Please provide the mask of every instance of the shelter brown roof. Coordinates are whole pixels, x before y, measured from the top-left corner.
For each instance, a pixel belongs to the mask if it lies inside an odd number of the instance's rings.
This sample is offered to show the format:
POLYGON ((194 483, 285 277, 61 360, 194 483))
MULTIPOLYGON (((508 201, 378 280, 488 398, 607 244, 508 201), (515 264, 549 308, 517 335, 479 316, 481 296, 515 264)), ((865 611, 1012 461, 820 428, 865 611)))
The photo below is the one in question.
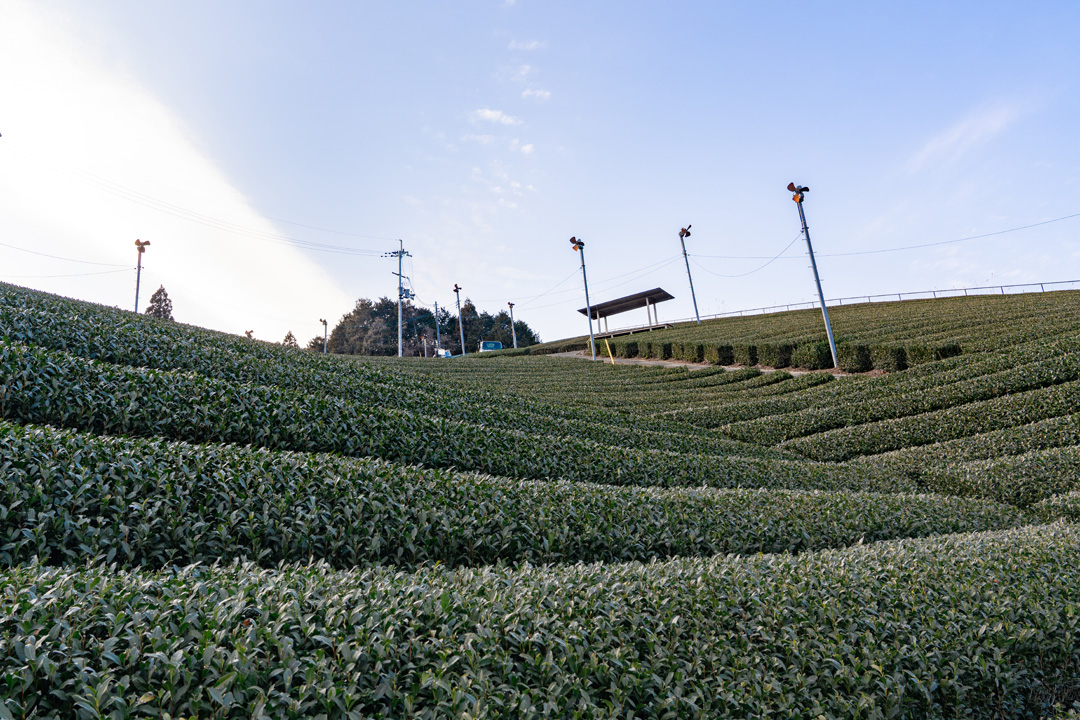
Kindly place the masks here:
MULTIPOLYGON (((648 291, 641 292, 591 306, 592 319, 599 319, 631 310, 657 304, 675 297, 659 287, 648 291)), ((579 312, 584 315, 588 314, 587 308, 580 308, 579 312)))

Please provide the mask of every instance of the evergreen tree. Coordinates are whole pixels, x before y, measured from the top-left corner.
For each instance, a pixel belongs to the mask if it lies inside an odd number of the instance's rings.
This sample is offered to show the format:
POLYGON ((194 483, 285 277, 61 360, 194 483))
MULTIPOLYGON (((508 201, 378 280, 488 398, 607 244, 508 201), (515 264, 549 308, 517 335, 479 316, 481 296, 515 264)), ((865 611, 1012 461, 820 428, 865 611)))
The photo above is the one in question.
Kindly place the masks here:
POLYGON ((163 285, 151 296, 149 304, 145 311, 148 316, 169 320, 174 320, 172 313, 172 303, 163 285))
POLYGON ((298 343, 294 335, 290 329, 286 335, 282 343, 285 347, 299 349, 298 343))
MULTIPOLYGON (((373 302, 365 298, 358 300, 353 310, 341 318, 330 334, 328 344, 329 353, 393 356, 397 354, 397 303, 385 297, 373 302)), ((437 318, 429 310, 405 301, 402 305, 402 351, 405 356, 422 356, 425 338, 430 356, 435 346, 437 321, 443 348, 458 352, 460 346, 457 317, 441 306, 437 318)), ((498 316, 478 312, 471 300, 466 299, 462 308, 467 352, 474 353, 480 340, 500 340, 505 347, 512 347, 508 315, 503 323, 501 312, 498 316)), ((519 347, 538 343, 539 339, 525 323, 518 321, 514 324, 517 330, 519 347)), ((311 340, 308 348, 321 350, 321 338, 311 340)))

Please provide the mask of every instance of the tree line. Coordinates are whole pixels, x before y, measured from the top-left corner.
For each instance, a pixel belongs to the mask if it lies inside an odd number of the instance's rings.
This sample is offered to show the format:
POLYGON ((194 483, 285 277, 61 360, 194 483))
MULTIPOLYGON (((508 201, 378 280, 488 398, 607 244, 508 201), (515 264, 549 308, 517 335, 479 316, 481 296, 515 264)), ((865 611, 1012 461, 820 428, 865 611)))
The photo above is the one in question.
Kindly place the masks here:
MULTIPOLYGON (((365 298, 359 299, 352 311, 342 317, 330 333, 326 348, 332 353, 362 355, 397 355, 397 303, 384 296, 375 302, 365 298)), ((462 352, 457 315, 444 308, 439 308, 437 318, 431 310, 416 306, 407 300, 402 302, 402 351, 405 356, 423 355, 426 340, 427 354, 432 355, 436 345, 436 338, 441 336, 441 347, 457 355, 462 352)), ((513 347, 510 314, 505 310, 493 315, 487 312, 479 312, 471 300, 466 299, 461 308, 461 316, 467 352, 476 352, 480 340, 492 340, 501 342, 505 348, 513 347)), ((524 321, 516 320, 513 324, 519 348, 540 343, 539 337, 524 321)), ((323 351, 323 336, 316 336, 306 345, 309 350, 323 351)))

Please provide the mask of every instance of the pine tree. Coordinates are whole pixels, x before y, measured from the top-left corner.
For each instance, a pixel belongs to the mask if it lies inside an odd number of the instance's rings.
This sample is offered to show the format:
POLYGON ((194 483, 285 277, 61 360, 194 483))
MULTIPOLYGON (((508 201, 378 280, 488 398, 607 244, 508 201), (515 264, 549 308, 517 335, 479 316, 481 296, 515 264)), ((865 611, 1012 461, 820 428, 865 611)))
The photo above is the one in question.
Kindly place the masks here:
POLYGON ((298 343, 294 335, 290 329, 286 335, 284 339, 282 344, 286 347, 299 349, 298 343))
POLYGON ((163 285, 151 296, 149 305, 144 312, 149 316, 169 320, 174 320, 172 313, 172 303, 163 285))

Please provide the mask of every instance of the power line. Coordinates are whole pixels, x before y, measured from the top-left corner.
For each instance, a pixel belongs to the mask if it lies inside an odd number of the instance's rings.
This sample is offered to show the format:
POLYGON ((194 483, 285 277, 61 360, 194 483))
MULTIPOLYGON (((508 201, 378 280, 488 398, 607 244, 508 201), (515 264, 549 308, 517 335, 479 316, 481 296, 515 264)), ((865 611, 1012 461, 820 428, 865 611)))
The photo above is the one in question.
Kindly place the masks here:
MULTIPOLYGON (((938 246, 997 236, 1016 232, 1080 217, 1080 213, 1076 213, 1044 221, 998 231, 948 240, 882 249, 836 253, 817 253, 821 257, 836 257, 853 256, 894 252, 938 246)), ((769 259, 768 256, 742 256, 708 255, 699 254, 692 256, 701 258, 743 260, 748 259, 769 259)))
POLYGON ((365 256, 380 256, 382 251, 349 247, 311 241, 247 227, 190 210, 132 189, 102 177, 25 148, 21 149, 6 144, 12 151, 38 161, 43 160, 52 164, 78 180, 85 182, 113 195, 169 215, 224 231, 277 243, 321 252, 365 256))
POLYGON ((2 277, 9 278, 60 278, 79 277, 109 274, 123 272, 128 272, 131 268, 124 268, 117 270, 112 270, 84 273, 49 275, 6 275, 2 277))
MULTIPOLYGON (((695 259, 695 264, 707 272, 715 276, 723 278, 739 278, 754 274, 762 270, 784 255, 790 247, 802 237, 802 233, 800 233, 778 254, 770 259, 765 263, 754 269, 745 273, 732 275, 720 274, 712 271, 705 267, 695 259)), ((691 255, 692 259, 698 256, 691 255)))
MULTIPOLYGON (((639 268, 596 282, 595 286, 601 286, 606 290, 621 286, 659 270, 671 264, 678 259, 680 255, 674 255, 664 260, 639 268), (628 276, 635 275, 635 277, 614 285, 608 284, 628 276)), ((577 293, 577 289, 570 289, 554 293, 552 292, 577 273, 576 269, 553 287, 541 294, 528 299, 520 303, 519 307, 525 307, 536 300, 549 294, 577 293)), ((546 305, 542 307, 550 307, 553 305, 546 305)), ((571 301, 562 301, 558 304, 571 301)))
POLYGON ((16 250, 45 257, 71 262, 108 267, 121 267, 126 268, 130 266, 128 265, 95 262, 63 257, 40 252, 0 242, 0 246, 7 247, 16 250))
POLYGON ((521 307, 524 307, 537 300, 551 293, 566 282, 576 274, 577 270, 575 269, 555 285, 544 292, 530 298, 521 303, 521 307))
POLYGON ((397 239, 395 238, 369 235, 331 229, 314 226, 284 219, 265 215, 260 215, 260 217, 277 222, 281 222, 287 224, 328 233, 351 237, 370 239, 392 241, 397 239))
POLYGON ((821 257, 836 257, 875 254, 937 246, 962 242, 977 239, 981 239, 1015 232, 1080 217, 1080 212, 1070 215, 1027 225, 994 232, 950 240, 885 249, 860 251, 842 253, 822 254, 821 257))

